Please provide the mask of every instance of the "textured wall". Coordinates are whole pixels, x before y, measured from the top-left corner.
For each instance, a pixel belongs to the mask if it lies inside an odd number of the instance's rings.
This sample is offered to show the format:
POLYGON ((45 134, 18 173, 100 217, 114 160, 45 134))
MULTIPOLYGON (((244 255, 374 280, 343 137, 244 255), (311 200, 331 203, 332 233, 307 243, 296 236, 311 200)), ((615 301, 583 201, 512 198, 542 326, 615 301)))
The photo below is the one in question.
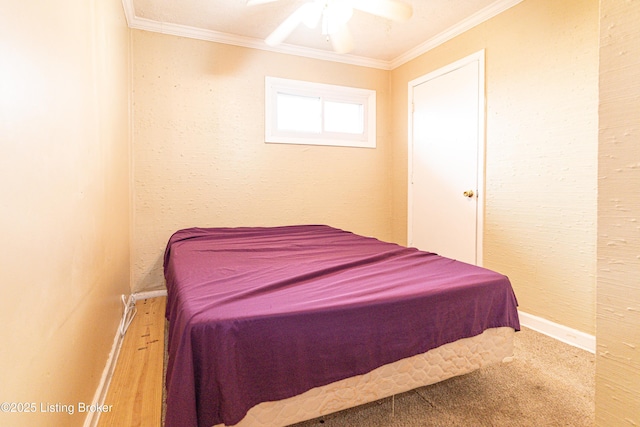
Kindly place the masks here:
POLYGON ((595 335, 595 312, 597 144, 598 4, 597 0, 575 0, 567 1, 541 0, 524 2, 397 69, 392 72, 394 164, 393 174, 394 238, 399 241, 406 236, 407 129, 406 125, 407 83, 411 80, 484 48, 486 56, 486 162, 484 265, 508 275, 512 280, 522 311, 595 335))
POLYGON ((640 1, 601 0, 600 73, 599 195, 598 200, 598 262, 597 317, 596 419, 598 426, 640 426, 640 164, 640 24, 640 1))
POLYGON ((162 254, 172 232, 184 227, 245 226, 268 226, 301 223, 323 223, 383 239, 390 239, 391 211, 390 207, 389 78, 388 72, 140 31, 133 31, 134 70, 134 184, 135 199, 133 253, 133 291, 163 287, 162 254), (265 75, 372 89, 377 90, 377 149, 294 145, 264 144, 264 81, 265 75))
POLYGON ((32 402, 37 404, 37 414, 0 413, 0 426, 81 426, 87 413, 77 413, 77 402, 91 403, 111 348, 121 313, 120 294, 129 293, 129 138, 128 115, 129 77, 129 34, 120 0, 61 0, 54 2, 4 1, 0 17, 0 225, 2 232, 0 251, 1 292, 0 311, 0 402, 32 402), (42 413, 40 403, 74 405, 75 413, 42 413))

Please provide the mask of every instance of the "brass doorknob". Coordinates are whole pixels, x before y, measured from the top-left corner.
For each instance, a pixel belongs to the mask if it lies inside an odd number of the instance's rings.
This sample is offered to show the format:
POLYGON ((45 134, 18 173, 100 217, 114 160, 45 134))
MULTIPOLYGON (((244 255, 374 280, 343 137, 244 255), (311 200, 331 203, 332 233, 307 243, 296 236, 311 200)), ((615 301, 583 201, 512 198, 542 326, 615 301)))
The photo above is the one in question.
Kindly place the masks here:
POLYGON ((468 190, 463 193, 464 197, 471 198, 474 196, 474 191, 472 190, 468 190))

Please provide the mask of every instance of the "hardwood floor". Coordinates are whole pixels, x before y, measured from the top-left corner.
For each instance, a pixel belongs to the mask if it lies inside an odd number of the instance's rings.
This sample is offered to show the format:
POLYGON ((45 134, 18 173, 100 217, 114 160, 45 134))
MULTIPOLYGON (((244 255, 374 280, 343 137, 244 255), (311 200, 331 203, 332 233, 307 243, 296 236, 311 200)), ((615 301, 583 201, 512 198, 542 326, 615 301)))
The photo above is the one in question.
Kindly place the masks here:
POLYGON ((137 313, 125 335, 114 373, 104 404, 113 405, 110 411, 101 414, 98 424, 99 427, 116 426, 132 426, 155 427, 161 426, 162 414, 164 341, 164 332, 166 297, 161 297, 136 301, 137 313))

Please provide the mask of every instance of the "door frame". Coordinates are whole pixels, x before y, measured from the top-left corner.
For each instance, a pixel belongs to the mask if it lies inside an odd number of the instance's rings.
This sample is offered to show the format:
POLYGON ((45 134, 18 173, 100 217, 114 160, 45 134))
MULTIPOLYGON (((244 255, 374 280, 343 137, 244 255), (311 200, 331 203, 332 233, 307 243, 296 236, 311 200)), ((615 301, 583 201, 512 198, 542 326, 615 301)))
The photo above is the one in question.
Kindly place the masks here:
POLYGON ((476 219, 476 265, 483 266, 483 246, 485 191, 485 147, 486 143, 485 116, 485 53, 483 49, 454 62, 408 82, 408 182, 407 243, 411 247, 413 239, 413 198, 412 194, 413 176, 413 134, 414 88, 421 84, 446 74, 473 62, 478 62, 479 91, 478 96, 478 139, 477 179, 478 187, 476 191, 477 202, 476 219))

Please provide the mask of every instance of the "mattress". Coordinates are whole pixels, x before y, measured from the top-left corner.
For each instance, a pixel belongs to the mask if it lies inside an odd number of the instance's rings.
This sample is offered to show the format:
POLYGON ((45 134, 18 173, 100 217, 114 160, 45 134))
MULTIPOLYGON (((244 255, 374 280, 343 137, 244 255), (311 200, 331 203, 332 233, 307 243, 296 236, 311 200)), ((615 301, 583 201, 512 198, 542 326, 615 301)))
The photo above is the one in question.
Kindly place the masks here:
MULTIPOLYGON (((456 376, 466 374, 483 367, 497 363, 510 361, 513 353, 513 343, 514 329, 507 327, 486 329, 482 334, 469 338, 464 338, 428 351, 428 352, 385 365, 366 374, 349 378, 324 386, 314 388, 300 395, 274 402, 263 402, 250 409, 244 419, 238 423, 235 427, 280 427, 319 417, 439 382, 456 376)), ((224 427, 223 423, 214 427, 224 427)))
POLYGON ((490 270, 326 226, 317 225, 262 228, 194 228, 177 231, 168 241, 164 262, 167 293, 168 345, 166 426, 209 426, 217 424, 233 425, 244 419, 250 409, 263 402, 280 401, 349 378, 367 374, 376 369, 462 339, 478 336, 488 329, 506 327, 518 331, 517 301, 507 277, 490 270))

